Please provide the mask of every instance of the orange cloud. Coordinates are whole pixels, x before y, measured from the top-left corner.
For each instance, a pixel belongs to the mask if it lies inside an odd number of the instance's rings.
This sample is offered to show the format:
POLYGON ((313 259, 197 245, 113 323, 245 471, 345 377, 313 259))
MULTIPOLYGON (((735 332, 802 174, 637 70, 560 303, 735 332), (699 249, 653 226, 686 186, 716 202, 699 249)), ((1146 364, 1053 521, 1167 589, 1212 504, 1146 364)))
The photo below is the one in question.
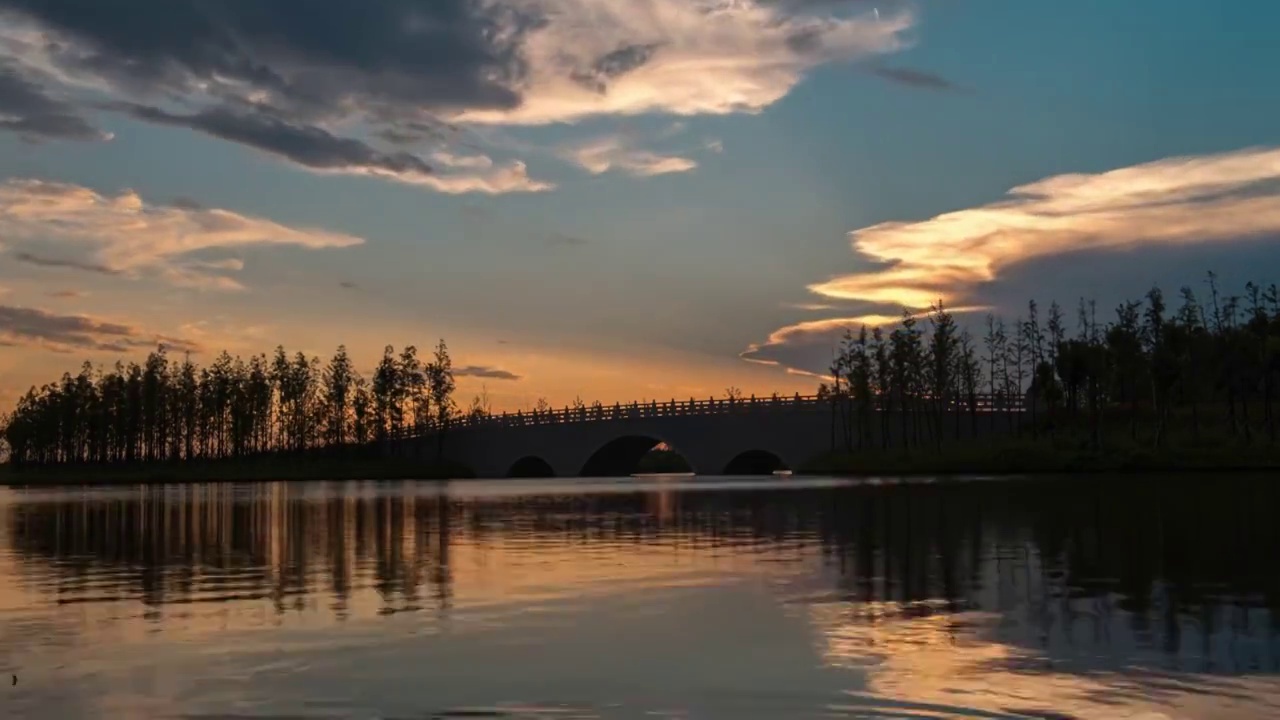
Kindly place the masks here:
POLYGON ((1003 269, 1031 259, 1074 251, 1116 249, 1148 245, 1230 241, 1280 232, 1280 148, 1257 148, 1216 155, 1172 158, 1098 174, 1064 174, 1012 189, 1007 200, 941 215, 920 222, 888 222, 851 232, 853 250, 873 261, 890 264, 886 269, 841 276, 809 287, 823 297, 924 307, 940 298, 954 301, 968 296, 978 284, 994 280, 1003 269))
POLYGON ((591 116, 662 112, 683 115, 757 112, 783 98, 809 70, 823 64, 898 50, 908 45, 904 35, 916 22, 911 12, 837 16, 813 7, 809 13, 778 3, 749 0, 694 2, 687 0, 530 0, 529 7, 541 10, 547 21, 525 39, 524 50, 527 72, 523 85, 524 101, 511 109, 474 108, 459 113, 457 121, 502 124, 537 124, 572 121, 591 116))
MULTIPOLYGON (((740 354, 740 358, 751 363, 785 368, 787 374, 824 379, 829 376, 805 368, 820 367, 830 359, 847 330, 855 334, 864 326, 870 329, 878 327, 889 329, 901 324, 904 315, 867 314, 853 317, 833 318, 802 322, 782 328, 771 333, 765 342, 753 344, 740 354)), ((987 309, 978 305, 947 309, 953 314, 977 312, 987 309)), ((916 319, 926 318, 927 312, 911 314, 916 319)))
POLYGON ((698 167, 697 162, 691 159, 674 155, 666 155, 634 148, 621 136, 605 136, 570 148, 565 151, 565 157, 593 174, 600 174, 616 169, 632 175, 644 177, 692 171, 698 167))
POLYGON ((178 286, 232 290, 243 287, 227 274, 242 269, 244 263, 238 258, 207 260, 192 255, 262 245, 286 245, 310 249, 351 247, 365 242, 360 238, 313 228, 296 228, 225 210, 173 205, 149 205, 133 190, 109 197, 84 187, 31 180, 12 180, 0 185, 0 232, 7 241, 31 241, 70 246, 74 253, 88 247, 93 259, 91 263, 74 260, 44 260, 45 265, 99 269, 108 274, 138 277, 146 272, 178 286))
MULTIPOLYGON (((1280 148, 1253 148, 1223 154, 1172 158, 1102 173, 1059 175, 1011 189, 1008 199, 915 222, 887 222, 851 232, 853 250, 883 268, 844 275, 808 287, 824 298, 921 309, 937 302, 958 303, 972 300, 979 285, 996 279, 1003 270, 1028 260, 1082 250, 1110 250, 1146 246, 1235 241, 1280 233, 1280 148)), ((896 324, 900 317, 872 316, 806 321, 774 331, 765 342, 749 346, 741 357, 748 361, 794 368, 824 367, 844 328, 896 324)), ((986 309, 972 304, 951 312, 970 312, 986 309)))

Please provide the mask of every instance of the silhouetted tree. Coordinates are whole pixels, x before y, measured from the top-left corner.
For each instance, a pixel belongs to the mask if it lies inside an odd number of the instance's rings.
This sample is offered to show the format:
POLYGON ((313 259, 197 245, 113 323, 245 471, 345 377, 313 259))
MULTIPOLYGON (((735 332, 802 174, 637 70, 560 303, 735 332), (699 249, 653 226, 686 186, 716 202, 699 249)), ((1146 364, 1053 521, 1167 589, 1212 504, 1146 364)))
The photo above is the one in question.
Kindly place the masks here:
POLYGON ((66 373, 59 381, 28 390, 11 412, 0 418, 0 433, 7 460, 15 465, 146 463, 250 456, 256 453, 305 450, 385 439, 392 430, 400 432, 396 408, 412 408, 419 432, 434 432, 452 417, 454 383, 447 353, 442 342, 433 361, 430 388, 410 347, 383 372, 376 392, 356 373, 345 348, 341 346, 322 372, 319 360, 298 352, 291 357, 279 346, 270 360, 263 354, 244 359, 220 352, 208 367, 198 368, 187 355, 181 363, 171 363, 163 346, 148 355, 142 364, 117 362, 109 371, 85 362, 76 376, 66 373), (431 416, 425 409, 449 407, 449 414, 431 416), (417 395, 405 390, 421 386, 417 395))
POLYGON ((443 456, 445 438, 456 412, 452 397, 455 387, 451 357, 443 338, 437 345, 433 353, 433 358, 427 367, 426 376, 431 407, 435 409, 435 418, 437 445, 437 459, 441 460, 443 456))

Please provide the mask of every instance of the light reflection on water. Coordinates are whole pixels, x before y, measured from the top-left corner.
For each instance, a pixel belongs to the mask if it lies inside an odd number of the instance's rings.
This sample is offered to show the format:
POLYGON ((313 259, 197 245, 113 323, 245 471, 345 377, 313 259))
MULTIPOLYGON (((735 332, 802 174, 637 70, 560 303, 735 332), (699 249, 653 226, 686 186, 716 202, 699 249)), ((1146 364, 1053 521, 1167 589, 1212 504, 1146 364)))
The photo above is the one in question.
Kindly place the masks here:
POLYGON ((492 717, 521 718, 1280 718, 1280 572, 1273 561, 1280 530, 1271 519, 1280 494, 1267 479, 1062 480, 969 483, 664 477, 615 480, 430 483, 317 483, 93 489, 0 490, 0 677, 17 674, 18 685, 0 688, 3 717, 365 718, 492 717))

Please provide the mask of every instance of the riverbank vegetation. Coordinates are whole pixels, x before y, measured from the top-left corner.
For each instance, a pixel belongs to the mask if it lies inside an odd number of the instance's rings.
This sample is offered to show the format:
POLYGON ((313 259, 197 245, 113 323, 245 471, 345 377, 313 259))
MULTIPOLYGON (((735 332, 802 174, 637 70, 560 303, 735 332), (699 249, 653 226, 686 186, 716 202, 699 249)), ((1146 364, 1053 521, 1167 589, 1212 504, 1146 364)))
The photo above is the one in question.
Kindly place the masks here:
MULTIPOLYGON (((922 313, 906 311, 898 327, 848 330, 819 394, 830 403, 830 451, 797 470, 845 473, 977 473, 1279 468, 1277 403, 1280 392, 1280 294, 1275 286, 1246 285, 1242 295, 1224 294, 1211 274, 1201 295, 1184 286, 1172 306, 1158 287, 1108 313, 1086 300, 1077 303, 1072 324, 1056 301, 1043 310, 1034 300, 1012 321, 988 314, 975 336, 940 304, 922 313)), ((245 360, 222 352, 207 368, 171 360, 162 347, 139 363, 103 368, 85 363, 79 373, 28 392, 0 425, 0 450, 7 459, 0 481, 112 481, 249 479, 458 477, 466 470, 448 466, 443 451, 445 433, 459 417, 451 359, 443 340, 425 362, 410 345, 398 353, 389 345, 368 381, 357 372, 344 346, 327 361, 282 349, 245 360), (383 450, 400 440, 432 432, 440 440, 425 460, 396 459, 383 450)), ((670 472, 688 469, 682 458, 664 447, 644 459, 642 472, 670 472)))
POLYGON ((162 346, 142 363, 118 363, 108 370, 86 362, 77 375, 66 374, 58 381, 29 391, 0 425, 8 461, 3 480, 81 478, 95 481, 241 479, 312 477, 428 477, 456 472, 439 456, 416 462, 385 457, 380 446, 437 428, 441 437, 459 413, 453 399, 455 386, 449 349, 442 340, 425 363, 412 345, 398 353, 389 345, 368 381, 360 374, 343 346, 326 362, 278 347, 273 356, 259 355, 245 360, 222 352, 209 367, 197 367, 189 357, 174 363, 162 346))
POLYGON ((820 393, 831 400, 831 454, 812 463, 809 470, 829 472, 1033 472, 1038 471, 1220 469, 1279 467, 1277 401, 1280 397, 1280 294, 1275 286, 1246 285, 1243 295, 1225 295, 1210 273, 1203 299, 1190 287, 1183 287, 1173 308, 1157 286, 1139 300, 1122 302, 1106 320, 1094 302, 1079 301, 1071 327, 1056 301, 1044 313, 1034 300, 1012 321, 988 314, 980 339, 960 327, 941 304, 924 313, 905 312, 900 327, 848 330, 820 393))

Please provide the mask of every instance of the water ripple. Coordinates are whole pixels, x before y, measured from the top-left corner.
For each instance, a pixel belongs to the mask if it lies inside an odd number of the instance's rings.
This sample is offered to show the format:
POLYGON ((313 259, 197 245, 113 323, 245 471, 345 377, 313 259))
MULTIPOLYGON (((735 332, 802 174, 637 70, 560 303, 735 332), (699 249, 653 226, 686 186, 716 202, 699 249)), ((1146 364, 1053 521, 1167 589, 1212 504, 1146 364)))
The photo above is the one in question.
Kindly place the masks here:
POLYGON ((517 481, 510 483, 315 483, 0 492, 0 675, 17 674, 21 682, 0 692, 0 704, 11 717, 234 718, 566 718, 788 718, 990 718, 1000 720, 1238 719, 1280 716, 1280 580, 1268 554, 1280 541, 1270 510, 1280 504, 1280 486, 1262 480, 1246 494, 1185 485, 1177 499, 1116 490, 1118 481, 930 482, 681 478, 672 480, 517 481))

